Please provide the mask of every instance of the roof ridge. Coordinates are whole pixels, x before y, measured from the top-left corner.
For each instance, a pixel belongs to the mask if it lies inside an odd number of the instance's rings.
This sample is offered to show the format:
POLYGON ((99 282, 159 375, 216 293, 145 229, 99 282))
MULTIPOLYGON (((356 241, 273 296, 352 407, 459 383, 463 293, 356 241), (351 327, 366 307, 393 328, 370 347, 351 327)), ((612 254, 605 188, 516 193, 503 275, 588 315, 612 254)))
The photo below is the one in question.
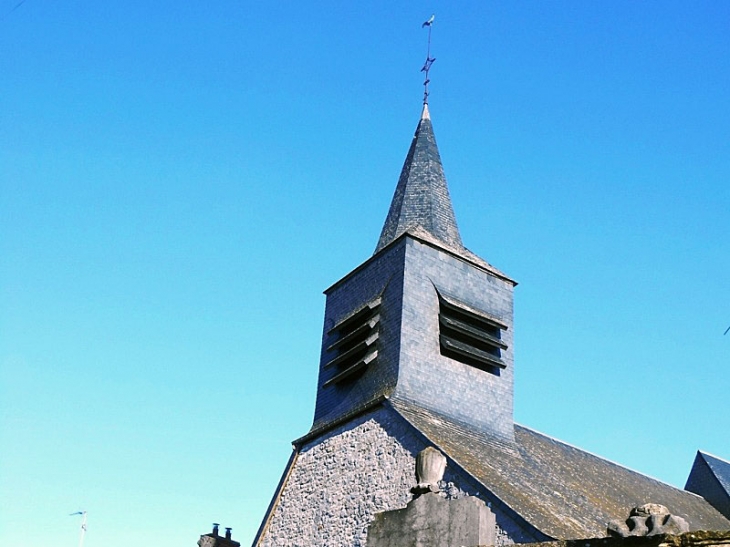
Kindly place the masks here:
POLYGON ((724 458, 708 452, 701 450, 698 449, 698 453, 702 454, 704 456, 708 456, 712 458, 720 461, 729 465, 730 465, 730 460, 724 458))

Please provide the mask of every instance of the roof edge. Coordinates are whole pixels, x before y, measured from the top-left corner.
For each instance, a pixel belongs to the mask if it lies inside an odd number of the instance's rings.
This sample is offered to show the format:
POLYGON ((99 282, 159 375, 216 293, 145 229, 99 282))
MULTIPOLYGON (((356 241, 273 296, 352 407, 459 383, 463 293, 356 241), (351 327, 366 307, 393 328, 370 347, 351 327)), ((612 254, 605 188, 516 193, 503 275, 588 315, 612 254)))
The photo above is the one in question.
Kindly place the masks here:
POLYGON ((702 455, 703 456, 708 456, 712 458, 723 462, 729 465, 730 465, 730 460, 727 459, 705 451, 697 449, 697 453, 702 455))
POLYGON ((257 547, 261 539, 268 530, 275 508, 278 504, 284 489, 289 480, 291 473, 298 458, 299 452, 298 448, 294 446, 293 450, 267 509, 253 541, 252 546, 257 547))
POLYGON ((308 433, 292 441, 293 446, 298 449, 304 444, 326 433, 348 421, 367 412, 380 405, 388 399, 388 395, 383 394, 370 401, 369 401, 334 420, 324 423, 312 428, 308 433))
POLYGON ((370 263, 378 258, 384 253, 394 248, 396 244, 409 237, 429 246, 445 252, 452 256, 465 262, 485 272, 511 284, 516 287, 519 283, 514 280, 473 253, 464 247, 463 252, 452 249, 442 243, 410 230, 403 233, 367 259, 358 266, 346 274, 323 291, 326 296, 330 292, 363 269, 370 263))

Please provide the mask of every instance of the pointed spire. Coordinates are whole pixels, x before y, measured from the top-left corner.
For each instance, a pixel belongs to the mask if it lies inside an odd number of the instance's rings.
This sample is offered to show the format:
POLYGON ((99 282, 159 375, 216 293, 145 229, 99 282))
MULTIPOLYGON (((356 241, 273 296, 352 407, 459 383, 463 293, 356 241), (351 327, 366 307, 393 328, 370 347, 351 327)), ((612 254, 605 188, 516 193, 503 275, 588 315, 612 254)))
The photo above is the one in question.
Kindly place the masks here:
POLYGON ((422 114, 405 161, 383 229, 375 251, 376 253, 406 232, 424 230, 450 248, 463 249, 462 243, 452 206, 429 114, 428 105, 424 103, 422 114))

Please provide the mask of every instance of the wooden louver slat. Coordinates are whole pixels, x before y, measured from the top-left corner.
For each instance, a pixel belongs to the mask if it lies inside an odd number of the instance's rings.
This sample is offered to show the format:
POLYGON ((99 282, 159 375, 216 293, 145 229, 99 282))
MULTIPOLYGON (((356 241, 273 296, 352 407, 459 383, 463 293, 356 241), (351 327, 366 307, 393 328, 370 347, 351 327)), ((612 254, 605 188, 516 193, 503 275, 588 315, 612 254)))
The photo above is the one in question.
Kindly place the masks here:
POLYGON ((362 371, 377 360, 378 353, 377 344, 379 338, 380 308, 381 299, 378 297, 336 324, 333 328, 328 331, 328 335, 335 335, 336 339, 327 347, 326 351, 334 354, 332 358, 323 364, 323 368, 334 370, 333 375, 324 382, 323 386, 335 385, 351 378, 357 373, 362 371))
POLYGON ((506 364, 501 357, 501 352, 509 347, 501 339, 502 331, 508 328, 503 323, 479 313, 465 305, 459 306, 457 302, 439 295, 439 306, 440 347, 443 355, 461 362, 496 373, 498 369, 506 369, 506 364))

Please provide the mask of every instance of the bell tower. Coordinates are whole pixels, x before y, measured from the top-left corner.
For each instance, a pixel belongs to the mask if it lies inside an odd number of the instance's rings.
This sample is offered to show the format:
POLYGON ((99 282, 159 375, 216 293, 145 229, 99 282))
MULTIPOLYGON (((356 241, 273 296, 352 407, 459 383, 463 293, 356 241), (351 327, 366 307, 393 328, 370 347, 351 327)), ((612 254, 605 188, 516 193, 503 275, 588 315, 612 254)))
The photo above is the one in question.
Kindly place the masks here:
POLYGON ((427 105, 425 104, 397 184, 396 190, 373 256, 324 292, 327 298, 315 415, 310 437, 390 398, 432 411, 509 443, 514 440, 513 411, 513 289, 516 283, 464 247, 458 229, 427 105))

